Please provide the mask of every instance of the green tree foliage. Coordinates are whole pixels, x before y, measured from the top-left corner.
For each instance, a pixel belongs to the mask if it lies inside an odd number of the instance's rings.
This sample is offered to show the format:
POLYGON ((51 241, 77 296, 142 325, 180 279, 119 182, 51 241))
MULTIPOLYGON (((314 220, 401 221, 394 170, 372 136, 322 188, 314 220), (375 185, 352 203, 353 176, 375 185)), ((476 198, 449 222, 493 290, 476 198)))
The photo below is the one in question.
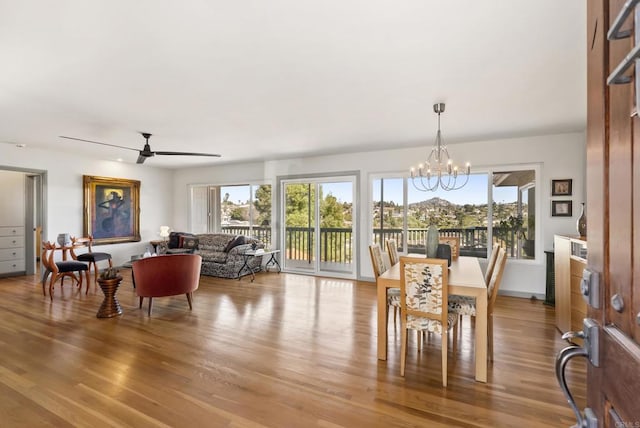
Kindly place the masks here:
POLYGON ((271 185, 261 185, 256 189, 253 203, 254 207, 257 211, 258 215, 256 221, 257 225, 271 225, 272 196, 271 185))
POLYGON ((290 184, 286 186, 286 227, 308 227, 315 224, 315 210, 311 207, 315 198, 315 191, 313 186, 309 186, 305 184, 290 184))
POLYGON ((320 201, 321 223, 321 227, 344 227, 345 225, 344 210, 343 205, 339 203, 336 197, 331 194, 329 194, 320 201))
POLYGON ((244 221, 248 220, 247 210, 240 207, 235 207, 231 210, 230 215, 230 219, 233 220, 244 221))

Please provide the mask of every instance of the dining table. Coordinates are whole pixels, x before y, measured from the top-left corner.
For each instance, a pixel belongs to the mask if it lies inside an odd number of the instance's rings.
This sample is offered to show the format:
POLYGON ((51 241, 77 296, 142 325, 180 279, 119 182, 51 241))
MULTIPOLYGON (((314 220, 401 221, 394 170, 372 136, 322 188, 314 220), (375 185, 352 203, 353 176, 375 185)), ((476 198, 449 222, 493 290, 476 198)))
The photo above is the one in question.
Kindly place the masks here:
MULTIPOLYGON (((467 296, 475 298, 476 304, 475 337, 475 381, 487 382, 487 308, 488 304, 487 297, 487 290, 483 274, 477 257, 460 256, 453 260, 449 268, 448 281, 448 294, 467 296)), ((387 289, 400 287, 400 263, 396 263, 377 278, 377 328, 378 332, 377 343, 378 360, 387 360, 387 289)), ((411 257, 425 257, 425 254, 410 254, 411 257)))

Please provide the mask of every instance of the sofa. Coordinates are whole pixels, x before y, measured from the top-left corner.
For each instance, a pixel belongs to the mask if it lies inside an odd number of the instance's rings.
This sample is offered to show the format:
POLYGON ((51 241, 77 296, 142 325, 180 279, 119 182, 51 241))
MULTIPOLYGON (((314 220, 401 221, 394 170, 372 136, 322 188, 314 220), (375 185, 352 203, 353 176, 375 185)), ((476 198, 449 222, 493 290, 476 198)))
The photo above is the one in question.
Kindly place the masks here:
POLYGON ((260 241, 254 238, 238 235, 219 233, 212 234, 202 234, 196 235, 198 243, 195 253, 202 255, 202 266, 201 273, 205 275, 227 278, 236 278, 251 273, 250 269, 256 271, 260 269, 262 262, 262 256, 248 257, 247 262, 249 269, 246 268, 241 272, 245 262, 245 258, 242 254, 253 249, 264 248, 264 244, 260 241))
POLYGON ((174 253, 182 251, 187 251, 199 254, 202 258, 201 274, 211 276, 226 278, 237 278, 251 273, 250 269, 258 271, 262 263, 262 256, 248 257, 247 262, 248 268, 244 268, 245 258, 242 254, 253 249, 255 243, 255 249, 264 248, 264 243, 254 238, 226 233, 192 234, 176 232, 172 232, 169 238, 168 253, 174 253))

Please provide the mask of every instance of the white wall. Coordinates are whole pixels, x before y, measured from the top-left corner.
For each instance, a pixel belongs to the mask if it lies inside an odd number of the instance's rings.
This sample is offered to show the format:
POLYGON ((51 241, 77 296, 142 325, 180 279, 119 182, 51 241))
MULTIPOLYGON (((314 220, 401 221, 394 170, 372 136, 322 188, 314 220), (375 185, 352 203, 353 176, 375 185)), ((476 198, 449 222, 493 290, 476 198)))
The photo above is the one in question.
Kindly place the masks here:
POLYGON ((172 214, 173 194, 170 190, 173 186, 173 171, 142 165, 96 160, 71 154, 28 148, 19 148, 6 144, 0 144, 0 170, 12 167, 47 171, 46 194, 46 233, 42 240, 55 240, 59 233, 69 233, 73 236, 83 236, 83 188, 82 175, 89 175, 139 180, 141 184, 140 209, 140 222, 141 242, 123 243, 100 246, 99 250, 111 253, 115 264, 119 265, 130 259, 130 255, 143 253, 150 240, 158 239, 159 225, 173 223, 172 214))
POLYGON ((0 170, 0 226, 25 226, 25 193, 25 178, 23 173, 0 170))
MULTIPOLYGON (((488 168, 494 166, 529 164, 539 164, 541 173, 536 191, 539 196, 539 215, 536 219, 536 227, 540 232, 540 237, 536 245, 537 258, 535 262, 510 260, 507 265, 501 290, 509 294, 527 296, 535 294, 539 297, 545 293, 545 263, 543 251, 552 249, 554 233, 576 235, 575 224, 580 213, 579 206, 585 197, 584 181, 585 175, 585 133, 568 133, 563 134, 456 144, 449 146, 452 157, 461 162, 470 161, 474 168, 488 168), (573 203, 573 218, 551 217, 551 179, 573 179, 573 197, 552 199, 571 199, 573 203)), ((238 165, 228 165, 176 171, 174 178, 174 199, 181 202, 174 204, 174 224, 176 228, 186 228, 188 224, 188 196, 186 190, 189 184, 237 184, 262 180, 275 185, 277 176, 329 173, 360 170, 360 187, 359 191, 361 235, 359 241, 360 278, 373 280, 367 246, 371 239, 369 232, 369 209, 371 202, 369 191, 369 175, 385 172, 404 172, 419 159, 424 159, 432 143, 426 143, 425 147, 290 159, 238 165)))

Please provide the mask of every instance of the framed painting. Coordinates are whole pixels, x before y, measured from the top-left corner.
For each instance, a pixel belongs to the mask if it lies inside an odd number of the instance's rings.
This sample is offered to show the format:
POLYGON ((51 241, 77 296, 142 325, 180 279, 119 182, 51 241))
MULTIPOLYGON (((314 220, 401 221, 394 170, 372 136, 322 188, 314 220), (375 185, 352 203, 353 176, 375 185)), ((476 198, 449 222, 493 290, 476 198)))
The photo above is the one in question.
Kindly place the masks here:
POLYGON ((552 216, 557 217, 572 217, 572 201, 568 200, 560 200, 558 201, 552 201, 552 216))
POLYGON ((572 179, 560 179, 558 180, 552 180, 552 196, 572 196, 572 179))
POLYGON ((84 236, 93 236, 95 245, 125 242, 133 242, 140 241, 139 212, 140 181, 124 179, 92 176, 83 175, 84 199, 84 236))

